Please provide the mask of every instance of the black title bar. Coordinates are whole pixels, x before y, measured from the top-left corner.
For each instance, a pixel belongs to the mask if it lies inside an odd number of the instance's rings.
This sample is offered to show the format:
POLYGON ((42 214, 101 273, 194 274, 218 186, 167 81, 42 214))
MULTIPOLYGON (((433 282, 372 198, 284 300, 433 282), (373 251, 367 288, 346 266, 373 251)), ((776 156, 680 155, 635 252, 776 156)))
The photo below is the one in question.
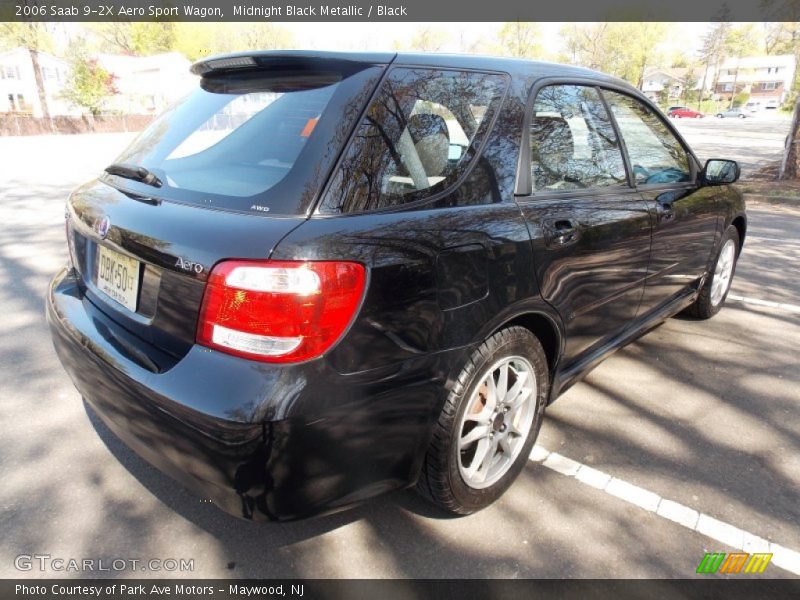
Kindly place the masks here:
POLYGON ((156 599, 167 600, 230 600, 282 598, 296 600, 413 600, 421 598, 434 598, 438 600, 491 598, 500 600, 537 597, 587 600, 602 599, 637 598, 652 600, 679 598, 686 600, 716 598, 730 600, 762 598, 796 598, 800 592, 800 580, 771 580, 746 578, 710 579, 702 578, 687 580, 412 580, 328 580, 120 579, 20 579, 0 581, 0 599, 69 600, 99 599, 104 600, 156 599))
POLYGON ((66 22, 71 21, 96 22, 121 21, 179 21, 212 22, 238 21, 257 22, 269 21, 278 22, 482 22, 527 21, 549 22, 572 21, 627 21, 632 22, 655 21, 672 22, 745 21, 754 22, 777 21, 800 21, 800 0, 669 0, 459 0, 432 2, 428 0, 386 0, 381 3, 369 3, 361 1, 337 2, 298 0, 292 1, 238 0, 0 0, 0 21, 66 22))

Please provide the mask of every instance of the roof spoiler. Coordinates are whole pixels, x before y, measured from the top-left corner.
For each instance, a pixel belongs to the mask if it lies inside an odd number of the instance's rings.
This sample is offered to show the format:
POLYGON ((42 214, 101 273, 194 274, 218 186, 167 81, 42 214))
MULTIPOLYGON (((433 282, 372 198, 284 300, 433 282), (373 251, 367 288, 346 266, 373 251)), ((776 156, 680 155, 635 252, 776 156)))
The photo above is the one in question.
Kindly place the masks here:
POLYGON ((303 51, 254 51, 211 56, 195 62, 190 69, 193 74, 203 77, 218 74, 274 68, 317 69, 329 69, 346 72, 362 70, 365 66, 377 64, 389 64, 395 57, 396 53, 315 52, 303 51))

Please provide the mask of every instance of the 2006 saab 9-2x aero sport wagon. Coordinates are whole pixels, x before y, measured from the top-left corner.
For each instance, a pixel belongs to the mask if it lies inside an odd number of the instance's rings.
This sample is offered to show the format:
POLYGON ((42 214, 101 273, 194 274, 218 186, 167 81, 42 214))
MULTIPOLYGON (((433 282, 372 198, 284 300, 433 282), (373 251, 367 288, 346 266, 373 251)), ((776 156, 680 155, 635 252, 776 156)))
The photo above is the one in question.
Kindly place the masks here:
POLYGON ((619 80, 580 68, 518 60, 476 57, 302 52, 252 52, 208 58, 192 66, 200 88, 154 121, 99 178, 77 189, 68 200, 66 229, 71 263, 54 277, 46 309, 58 356, 85 400, 117 436, 154 465, 232 514, 246 518, 287 520, 335 510, 414 483, 424 495, 447 510, 464 515, 498 499, 520 473, 538 434, 545 406, 613 351, 681 310, 706 319, 721 310, 747 230, 742 195, 733 187, 740 170, 733 161, 711 160, 702 166, 669 121, 639 91, 619 80))

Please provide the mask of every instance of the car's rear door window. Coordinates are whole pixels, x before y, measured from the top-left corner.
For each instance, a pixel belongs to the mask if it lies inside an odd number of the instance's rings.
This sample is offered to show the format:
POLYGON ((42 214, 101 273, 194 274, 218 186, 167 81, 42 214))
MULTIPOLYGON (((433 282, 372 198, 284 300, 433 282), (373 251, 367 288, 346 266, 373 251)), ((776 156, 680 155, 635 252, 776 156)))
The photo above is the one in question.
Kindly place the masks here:
POLYGON ((391 207, 426 198, 448 188, 472 162, 502 100, 509 79, 505 75, 479 72, 397 67, 390 71, 358 127, 333 177, 319 210, 323 213, 352 213, 391 207))
POLYGON ((620 185, 626 185, 626 172, 621 150, 608 114, 596 88, 576 85, 551 85, 541 89, 535 98, 530 126, 530 142, 531 172, 534 192, 553 192, 620 185))
POLYGON ((616 92, 604 90, 603 94, 611 109, 625 143, 636 183, 640 185, 653 184, 664 184, 691 181, 692 177, 689 159, 686 151, 681 144, 655 112, 643 103, 630 96, 616 92))

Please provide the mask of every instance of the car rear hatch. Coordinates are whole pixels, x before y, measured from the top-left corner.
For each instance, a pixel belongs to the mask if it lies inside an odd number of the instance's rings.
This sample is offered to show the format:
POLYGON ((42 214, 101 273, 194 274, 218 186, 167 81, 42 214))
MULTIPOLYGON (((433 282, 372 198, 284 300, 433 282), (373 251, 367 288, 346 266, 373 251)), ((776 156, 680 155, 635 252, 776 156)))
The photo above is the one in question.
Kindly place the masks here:
POLYGON ((207 276, 216 262, 225 259, 267 259, 280 240, 307 218, 344 143, 392 55, 355 60, 329 55, 259 53, 209 59, 192 67, 201 77, 199 89, 154 121, 99 179, 82 186, 71 195, 67 211, 67 233, 72 261, 87 300, 113 323, 102 331, 127 357, 155 373, 173 366, 193 345, 207 276))

